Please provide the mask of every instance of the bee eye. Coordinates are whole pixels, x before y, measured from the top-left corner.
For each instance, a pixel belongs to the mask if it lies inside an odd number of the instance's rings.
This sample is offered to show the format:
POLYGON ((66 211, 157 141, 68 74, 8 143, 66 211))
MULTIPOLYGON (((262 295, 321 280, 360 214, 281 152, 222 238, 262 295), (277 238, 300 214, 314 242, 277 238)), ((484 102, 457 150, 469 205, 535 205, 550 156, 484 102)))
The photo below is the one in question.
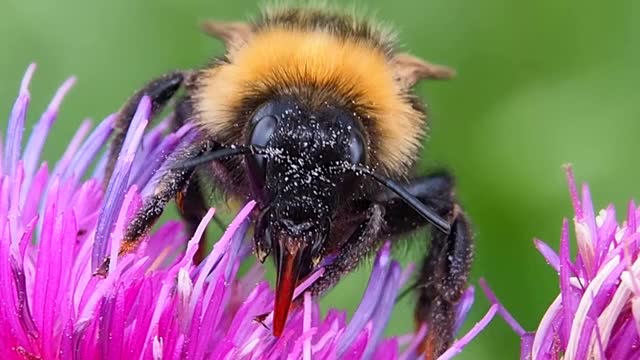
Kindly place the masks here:
MULTIPOLYGON (((271 138, 277 127, 277 118, 272 115, 266 115, 257 120, 254 124, 249 135, 249 144, 264 147, 268 145, 271 138)), ((250 169, 251 176, 261 185, 262 182, 265 176, 265 165, 266 159, 262 156, 257 155, 255 156, 249 156, 247 158, 250 169)))
POLYGON ((250 144, 255 145, 262 147, 266 147, 277 126, 277 118, 272 115, 266 115, 255 121, 252 129, 250 135, 250 144))
POLYGON ((360 131, 354 130, 352 132, 349 144, 350 156, 350 160, 351 164, 355 165, 359 165, 364 164, 366 160, 366 156, 365 141, 364 137, 360 131))

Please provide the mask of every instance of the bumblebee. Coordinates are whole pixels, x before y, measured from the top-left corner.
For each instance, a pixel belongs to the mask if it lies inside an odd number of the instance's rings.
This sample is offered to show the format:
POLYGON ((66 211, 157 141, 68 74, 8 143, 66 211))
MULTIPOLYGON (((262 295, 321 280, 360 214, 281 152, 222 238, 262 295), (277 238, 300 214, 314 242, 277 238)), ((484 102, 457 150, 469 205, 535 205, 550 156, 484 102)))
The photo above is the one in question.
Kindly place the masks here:
POLYGON ((425 107, 412 88, 423 79, 445 79, 453 76, 453 70, 398 51, 394 33, 369 21, 333 10, 306 8, 269 9, 251 23, 205 21, 204 31, 223 42, 227 51, 200 69, 170 72, 151 81, 131 97, 118 114, 107 168, 108 180, 141 96, 150 96, 155 115, 175 96, 174 127, 192 124, 198 133, 194 141, 170 156, 171 165, 164 169, 153 193, 138 211, 126 231, 119 254, 133 251, 174 197, 189 231, 194 231, 208 207, 201 185, 208 183, 237 199, 257 201, 253 216, 255 254, 260 262, 272 255, 277 269, 273 332, 278 337, 283 331, 293 299, 294 288, 320 264, 325 267, 324 275, 307 290, 319 297, 389 239, 396 240, 417 229, 429 228, 431 241, 413 290, 417 291, 416 323, 426 323, 430 331, 421 348, 428 358, 440 355, 453 341, 455 307, 465 289, 472 260, 473 246, 470 223, 455 199, 453 177, 445 172, 411 177, 427 130, 425 107))

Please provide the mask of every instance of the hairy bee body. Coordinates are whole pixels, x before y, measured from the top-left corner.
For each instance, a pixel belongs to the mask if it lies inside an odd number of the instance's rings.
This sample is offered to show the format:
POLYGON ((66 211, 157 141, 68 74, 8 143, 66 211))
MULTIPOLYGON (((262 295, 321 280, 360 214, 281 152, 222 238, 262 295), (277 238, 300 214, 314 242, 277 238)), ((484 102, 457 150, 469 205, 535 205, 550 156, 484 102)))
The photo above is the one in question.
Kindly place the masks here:
MULTIPOLYGON (((185 93, 175 107, 176 126, 195 124, 198 135, 192 144, 172 156, 173 165, 161 177, 154 194, 137 213, 123 241, 122 253, 135 248, 171 198, 177 198, 183 217, 193 232, 208 206, 199 182, 210 182, 236 198, 257 200, 254 237, 255 250, 260 262, 272 254, 277 267, 274 335, 279 336, 284 328, 295 286, 325 259, 331 258, 322 277, 307 290, 318 296, 330 288, 384 241, 432 224, 430 249, 417 282, 418 298, 415 320, 428 323, 430 330, 423 349, 429 357, 442 353, 453 337, 454 306, 464 291, 472 257, 472 241, 469 225, 454 197, 452 177, 446 173, 410 178, 427 130, 425 107, 411 88, 422 79, 443 79, 452 76, 454 71, 398 51, 393 33, 373 22, 326 9, 284 8, 267 11, 252 23, 205 22, 204 31, 224 42, 227 52, 199 70, 169 73, 149 83, 129 100, 117 118, 117 128, 127 130, 136 104, 144 94, 151 96, 156 112, 184 85, 185 93)), ((122 131, 114 141, 110 163, 114 163, 123 139, 122 131)))

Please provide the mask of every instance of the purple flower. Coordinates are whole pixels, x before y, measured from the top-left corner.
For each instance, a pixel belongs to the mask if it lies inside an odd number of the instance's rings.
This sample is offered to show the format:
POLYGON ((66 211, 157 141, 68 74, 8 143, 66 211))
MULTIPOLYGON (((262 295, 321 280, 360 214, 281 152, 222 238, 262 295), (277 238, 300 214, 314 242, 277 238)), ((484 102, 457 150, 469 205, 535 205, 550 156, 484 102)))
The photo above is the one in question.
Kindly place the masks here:
POLYGON ((504 310, 486 284, 481 284, 491 300, 500 306, 499 312, 521 337, 521 359, 636 359, 640 358, 640 258, 640 231, 637 225, 640 220, 640 209, 631 201, 629 205, 625 222, 618 223, 613 205, 595 214, 588 186, 583 185, 580 198, 571 168, 567 166, 567 177, 575 215, 573 222, 577 247, 577 253, 572 261, 570 250, 570 225, 567 219, 563 220, 559 253, 540 240, 534 240, 535 245, 550 266, 558 273, 560 293, 548 308, 535 332, 526 332, 509 313, 504 310))
MULTIPOLYGON (((190 140, 193 129, 186 127, 167 136, 168 118, 149 130, 150 101, 145 97, 141 102, 127 136, 111 181, 103 192, 102 179, 106 163, 103 150, 112 130, 113 116, 108 117, 91 131, 89 122, 83 123, 73 137, 65 153, 51 171, 46 163, 39 165, 41 151, 64 96, 73 84, 73 79, 64 83, 33 130, 23 151, 21 146, 30 95, 28 88, 35 66, 31 65, 27 71, 9 121, 4 149, 0 146, 0 349, 4 359, 203 359, 255 359, 296 358, 311 359, 360 358, 415 359, 417 346, 428 330, 423 326, 417 333, 399 338, 383 338, 383 333, 400 287, 409 279, 412 267, 403 270, 390 256, 390 244, 384 245, 376 257, 369 283, 360 305, 349 322, 344 311, 331 310, 323 317, 316 302, 306 293, 292 312, 282 337, 274 338, 268 328, 273 318, 269 314, 261 325, 254 318, 273 309, 274 294, 263 277, 262 266, 254 265, 244 276, 237 276, 240 263, 251 256, 250 244, 244 240, 249 224, 248 215, 255 204, 247 203, 203 262, 197 266, 191 260, 198 247, 198 240, 214 213, 212 208, 203 219, 194 238, 184 239, 180 222, 171 221, 156 229, 134 254, 117 258, 119 243, 126 225, 145 197, 153 190, 155 173, 164 166, 166 155, 190 140), (107 254, 111 257, 107 277, 94 276, 94 271, 107 254)), ((459 352, 486 324, 497 310, 495 305, 484 319, 456 343, 442 358, 447 359, 459 352)), ((462 323, 473 301, 473 288, 469 288, 459 306, 458 325, 462 323)), ((321 268, 296 289, 297 296, 323 273, 321 268)))

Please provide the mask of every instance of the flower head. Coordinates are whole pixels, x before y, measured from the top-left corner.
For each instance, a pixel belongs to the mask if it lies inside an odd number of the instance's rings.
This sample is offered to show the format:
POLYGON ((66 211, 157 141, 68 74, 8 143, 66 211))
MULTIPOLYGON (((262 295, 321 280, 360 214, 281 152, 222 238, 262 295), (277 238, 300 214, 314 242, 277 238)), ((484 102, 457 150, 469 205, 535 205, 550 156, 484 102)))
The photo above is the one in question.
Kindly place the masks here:
MULTIPOLYGON (((306 293, 292 313, 282 336, 275 338, 267 328, 271 325, 272 314, 259 323, 254 318, 273 309, 274 295, 263 275, 261 266, 255 265, 244 275, 238 276, 239 265, 251 254, 249 242, 245 241, 253 201, 246 204, 203 262, 196 266, 192 261, 200 238, 214 213, 213 208, 206 214, 192 239, 184 239, 180 222, 171 221, 159 227, 134 254, 118 258, 119 243, 126 225, 145 197, 153 191, 155 173, 163 167, 167 155, 190 141, 194 130, 187 126, 166 136, 169 118, 147 130, 151 107, 149 99, 143 97, 127 136, 112 178, 105 191, 102 184, 106 160, 101 153, 112 131, 113 116, 108 117, 92 131, 90 122, 83 123, 73 137, 65 153, 51 171, 46 163, 39 165, 41 151, 64 96, 73 83, 73 78, 63 85, 32 132, 23 151, 21 147, 29 98, 28 86, 35 68, 32 64, 27 71, 9 121, 4 149, 0 149, 0 309, 0 353, 8 359, 78 359, 109 358, 172 359, 183 358, 268 359, 286 356, 293 359, 376 358, 417 358, 416 350, 427 329, 423 326, 418 333, 399 339, 382 337, 399 289, 409 278, 412 267, 403 270, 391 257, 388 243, 379 251, 361 304, 349 322, 344 311, 332 310, 322 317, 317 303, 306 293), (94 271, 106 256, 111 256, 107 277, 94 276, 94 271)), ((460 339, 443 358, 449 358, 461 350, 495 313, 495 306, 485 319, 468 334, 460 339)), ((470 287, 459 305, 458 317, 461 324, 473 301, 473 291, 470 287)), ((323 273, 320 268, 296 289, 297 296, 323 273)))
MULTIPOLYGON (((571 168, 567 166, 567 175, 575 216, 572 220, 578 252, 572 259, 570 252, 570 223, 566 218, 562 225, 559 254, 541 240, 534 240, 535 245, 550 266, 558 273, 560 293, 548 308, 535 332, 526 332, 502 307, 499 311, 507 321, 521 337, 521 359, 640 359, 640 238, 640 232, 637 225, 640 219, 640 209, 631 201, 625 221, 620 224, 616 219, 615 209, 612 204, 595 215, 588 185, 582 186, 582 196, 579 195, 571 168)), ((485 290, 494 303, 499 304, 491 291, 483 284, 485 290)))

